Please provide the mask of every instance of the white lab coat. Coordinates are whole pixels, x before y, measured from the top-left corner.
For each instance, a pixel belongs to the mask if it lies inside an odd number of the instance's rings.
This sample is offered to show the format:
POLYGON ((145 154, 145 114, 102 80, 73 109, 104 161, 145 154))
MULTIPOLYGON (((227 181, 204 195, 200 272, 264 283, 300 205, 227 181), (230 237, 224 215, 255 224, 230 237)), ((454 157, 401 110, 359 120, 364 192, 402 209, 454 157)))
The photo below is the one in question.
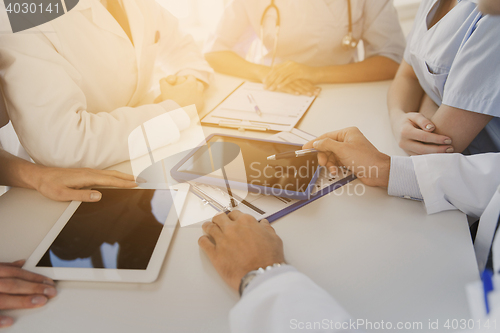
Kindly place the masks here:
POLYGON ((414 156, 412 158, 419 187, 428 213, 430 214, 457 209, 472 217, 479 218, 490 201, 500 183, 500 153, 491 153, 466 156, 459 154, 437 154, 414 156))
MULTIPOLYGON (((166 74, 193 75, 208 83, 213 72, 190 36, 180 32, 177 19, 153 0, 123 0, 129 21, 134 45, 120 26, 99 0, 81 0, 73 10, 57 19, 24 33, 0 34, 0 75, 5 94, 9 115, 22 144, 35 161, 45 165, 65 167, 85 167, 104 168, 129 159, 128 152, 128 136, 134 129, 150 119, 179 107, 171 101, 153 105, 155 96, 152 91, 154 70, 161 66, 166 74)), ((189 125, 190 121, 186 113, 181 110, 161 118, 165 136, 154 139, 167 144, 178 139, 182 130, 189 125)))
MULTIPOLYGON (((325 324, 312 332, 348 332, 353 331, 351 324, 357 320, 350 321, 345 311, 328 293, 319 287, 304 274, 299 272, 286 272, 265 280, 246 293, 230 313, 231 332, 238 333, 271 332, 276 333, 300 331, 299 323, 317 322, 325 324), (330 320, 348 329, 332 329, 331 322, 323 322, 324 319, 330 320)), ((499 201, 500 193, 496 191, 500 183, 500 173, 498 169, 500 162, 500 154, 490 154, 472 156, 444 155, 423 155, 414 159, 418 180, 425 197, 430 201, 425 203, 431 206, 434 212, 452 209, 455 203, 459 209, 481 215, 490 202, 494 204, 499 201)), ((493 258, 500 258, 500 236, 497 236, 493 248, 493 258)), ((490 314, 490 319, 500 321, 500 308, 494 308, 490 314)), ((493 221, 480 221, 494 223, 498 218, 498 214, 493 221)))
MULTIPOLYGON (((354 48, 343 48, 342 40, 348 32, 348 8, 346 0, 276 0, 275 3, 280 12, 281 24, 276 55, 276 63, 290 60, 311 66, 344 65, 358 60, 358 50, 354 48)), ((268 52, 260 50, 251 50, 250 46, 256 38, 260 40, 261 21, 264 11, 270 4, 271 0, 232 0, 226 8, 217 29, 207 42, 204 52, 234 51, 244 58, 248 56, 251 61, 258 61, 267 65, 271 64, 273 47, 276 39, 276 12, 273 10, 268 13, 264 22, 263 44, 268 52), (265 59, 257 59, 263 55, 265 59)), ((400 63, 404 52, 405 40, 392 0, 351 0, 352 8, 353 37, 364 42, 364 58, 381 55, 400 63)))

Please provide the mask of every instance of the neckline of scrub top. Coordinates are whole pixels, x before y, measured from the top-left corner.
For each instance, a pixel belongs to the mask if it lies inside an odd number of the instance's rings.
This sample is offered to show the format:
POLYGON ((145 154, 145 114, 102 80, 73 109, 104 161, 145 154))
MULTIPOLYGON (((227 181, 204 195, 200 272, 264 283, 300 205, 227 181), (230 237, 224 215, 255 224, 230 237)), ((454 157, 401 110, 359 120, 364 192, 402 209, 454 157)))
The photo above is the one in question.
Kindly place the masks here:
MULTIPOLYGON (((457 0, 457 4, 449 11, 438 21, 431 27, 429 27, 430 24, 434 18, 437 13, 437 11, 439 7, 439 3, 443 1, 444 0, 434 0, 434 2, 427 12, 425 18, 427 31, 431 30, 441 22, 445 17, 449 15, 451 11, 457 7, 457 5, 463 0, 457 0), (433 14, 431 13, 434 12, 433 14)), ((473 0, 469 1, 472 2, 477 3, 477 2, 473 0)))

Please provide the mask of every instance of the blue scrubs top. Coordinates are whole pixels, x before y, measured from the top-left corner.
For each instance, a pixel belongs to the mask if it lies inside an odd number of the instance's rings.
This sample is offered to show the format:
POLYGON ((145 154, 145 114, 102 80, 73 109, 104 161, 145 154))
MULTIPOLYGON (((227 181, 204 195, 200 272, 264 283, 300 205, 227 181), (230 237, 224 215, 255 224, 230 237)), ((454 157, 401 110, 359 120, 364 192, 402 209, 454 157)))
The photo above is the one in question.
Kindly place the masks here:
POLYGON ((460 0, 452 10, 430 29, 428 28, 439 6, 439 0, 423 0, 418 11, 412 31, 408 39, 408 44, 405 54, 405 61, 412 66, 419 80, 420 84, 429 97, 438 105, 443 104, 473 112, 495 116, 468 148, 466 152, 472 154, 488 152, 500 152, 500 16, 482 15, 477 8, 477 1, 471 0, 460 0))

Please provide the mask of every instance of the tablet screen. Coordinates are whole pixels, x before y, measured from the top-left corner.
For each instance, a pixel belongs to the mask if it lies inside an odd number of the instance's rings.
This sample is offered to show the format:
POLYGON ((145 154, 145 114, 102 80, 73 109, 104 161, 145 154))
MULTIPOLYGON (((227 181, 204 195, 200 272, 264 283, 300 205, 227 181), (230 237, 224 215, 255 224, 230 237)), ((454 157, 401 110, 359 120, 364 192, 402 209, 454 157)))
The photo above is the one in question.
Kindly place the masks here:
POLYGON ((208 141, 206 146, 198 149, 177 171, 203 176, 208 175, 224 179, 220 169, 224 166, 228 175, 241 175, 240 180, 227 176, 231 180, 259 186, 275 188, 295 192, 305 192, 311 182, 318 167, 317 155, 271 161, 266 160, 268 156, 280 153, 301 150, 300 146, 283 143, 268 142, 249 139, 220 136, 214 136, 208 141), (231 164, 228 159, 234 159, 234 144, 239 147, 245 168, 245 172, 231 172, 231 164))
POLYGON ((125 189, 98 189, 102 194, 102 200, 96 203, 82 203, 66 224, 37 265, 39 267, 91 268, 112 269, 145 270, 147 267, 168 216, 173 205, 173 200, 177 192, 173 190, 125 189))

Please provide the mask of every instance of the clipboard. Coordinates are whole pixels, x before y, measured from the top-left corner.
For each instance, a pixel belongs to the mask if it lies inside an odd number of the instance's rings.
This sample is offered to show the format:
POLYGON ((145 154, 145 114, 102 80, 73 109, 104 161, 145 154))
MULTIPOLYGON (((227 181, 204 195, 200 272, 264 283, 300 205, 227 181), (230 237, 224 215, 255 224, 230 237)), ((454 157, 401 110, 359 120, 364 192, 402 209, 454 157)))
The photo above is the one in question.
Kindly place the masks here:
MULTIPOLYGON (((332 192, 348 184, 356 179, 354 175, 347 173, 339 178, 332 178, 326 175, 320 175, 321 179, 327 179, 326 186, 318 188, 307 200, 297 200, 269 195, 262 195, 253 193, 249 193, 245 200, 233 194, 233 198, 238 202, 238 210, 251 215, 258 220, 266 219, 271 223, 307 205, 332 192)), ((184 227, 202 222, 210 221, 217 212, 227 212, 233 209, 230 204, 230 197, 224 189, 205 184, 201 184, 194 182, 189 182, 191 185, 191 190, 196 198, 195 202, 190 202, 191 207, 185 211, 189 212, 184 225, 181 221, 181 227, 184 227)), ((279 133, 269 138, 270 140, 303 144, 315 138, 315 136, 294 128, 292 131, 288 132, 279 133)), ((326 172, 325 168, 322 172, 326 172)))
POLYGON ((290 94, 265 90, 263 84, 248 82, 243 82, 228 96, 204 117, 201 121, 202 125, 223 127, 241 130, 249 130, 267 132, 289 132, 296 126, 315 101, 316 96, 298 96, 290 94), (260 116, 254 109, 254 105, 247 99, 250 94, 261 111, 260 116))

